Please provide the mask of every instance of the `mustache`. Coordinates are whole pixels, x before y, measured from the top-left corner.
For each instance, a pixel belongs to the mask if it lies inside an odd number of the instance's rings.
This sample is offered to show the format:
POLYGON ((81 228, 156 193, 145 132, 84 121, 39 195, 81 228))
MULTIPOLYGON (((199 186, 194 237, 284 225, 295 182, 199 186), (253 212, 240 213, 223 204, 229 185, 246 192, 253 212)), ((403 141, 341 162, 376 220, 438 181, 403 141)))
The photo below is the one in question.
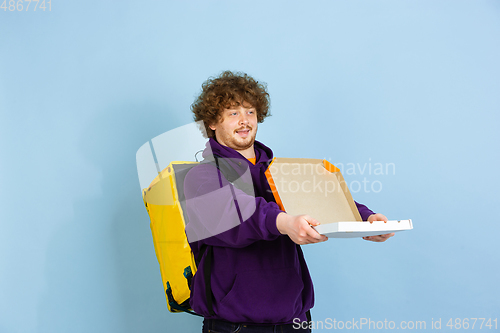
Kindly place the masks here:
POLYGON ((244 130, 252 130, 252 127, 250 126, 246 126, 242 127, 238 129, 235 130, 235 132, 241 131, 244 130))

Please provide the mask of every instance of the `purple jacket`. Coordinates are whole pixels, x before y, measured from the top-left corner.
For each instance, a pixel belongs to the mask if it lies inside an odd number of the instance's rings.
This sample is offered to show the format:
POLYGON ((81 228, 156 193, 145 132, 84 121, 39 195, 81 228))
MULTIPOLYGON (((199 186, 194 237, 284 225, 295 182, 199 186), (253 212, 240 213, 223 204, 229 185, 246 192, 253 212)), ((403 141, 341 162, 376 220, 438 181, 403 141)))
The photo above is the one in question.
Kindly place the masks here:
MULTIPOLYGON (((220 319, 232 322, 255 324, 276 324, 291 323, 295 317, 306 321, 305 313, 314 305, 314 296, 311 278, 301 250, 288 236, 279 234, 276 224, 276 219, 281 210, 275 202, 265 175, 269 163, 274 156, 270 148, 255 140, 256 161, 255 166, 235 150, 217 143, 214 139, 210 139, 203 154, 206 159, 211 157, 210 146, 214 155, 229 159, 229 163, 241 174, 246 170, 253 184, 254 197, 252 191, 244 191, 230 185, 226 178, 218 176, 218 171, 213 164, 200 164, 189 171, 184 182, 188 220, 186 231, 193 254, 197 257, 202 244, 213 246, 213 259, 211 272, 211 282, 214 316, 209 315, 205 294, 205 283, 203 274, 204 260, 202 259, 192 281, 190 304, 193 310, 207 318, 220 319)), ((364 221, 373 212, 363 205, 356 203, 364 221)))

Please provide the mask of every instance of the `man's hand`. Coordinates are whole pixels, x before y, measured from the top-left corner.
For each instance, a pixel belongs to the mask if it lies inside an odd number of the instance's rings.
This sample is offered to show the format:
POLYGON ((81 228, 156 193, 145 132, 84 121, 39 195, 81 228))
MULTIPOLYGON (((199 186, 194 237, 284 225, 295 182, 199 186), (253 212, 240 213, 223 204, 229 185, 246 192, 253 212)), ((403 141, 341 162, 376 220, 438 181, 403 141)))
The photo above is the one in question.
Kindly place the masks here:
POLYGON ((292 216, 282 212, 277 217, 276 221, 278 230, 281 234, 288 235, 292 241, 299 245, 315 243, 322 242, 328 240, 328 237, 321 235, 315 230, 310 226, 315 226, 320 224, 319 222, 309 216, 305 215, 296 216, 292 216))
MULTIPOLYGON (((374 236, 369 236, 363 237, 363 239, 376 242, 383 242, 394 235, 394 233, 388 233, 390 234, 386 234, 374 236)), ((368 217, 368 222, 381 221, 388 221, 387 217, 382 214, 373 214, 368 217)))

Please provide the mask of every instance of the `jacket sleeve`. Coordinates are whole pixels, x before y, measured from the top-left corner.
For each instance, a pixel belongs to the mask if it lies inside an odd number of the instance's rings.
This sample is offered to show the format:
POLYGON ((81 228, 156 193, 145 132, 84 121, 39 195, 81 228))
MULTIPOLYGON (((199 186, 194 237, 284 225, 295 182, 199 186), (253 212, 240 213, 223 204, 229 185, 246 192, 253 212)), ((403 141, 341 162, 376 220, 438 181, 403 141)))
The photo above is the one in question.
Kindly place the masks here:
POLYGON ((355 203, 357 207, 363 221, 367 221, 368 217, 373 214, 376 214, 372 211, 366 206, 355 201, 355 203))
POLYGON ((234 247, 244 247, 260 240, 274 240, 282 234, 277 230, 276 221, 277 215, 282 212, 276 203, 267 201, 261 197, 256 197, 237 188, 227 181, 215 167, 210 165, 201 165, 192 169, 186 177, 184 184, 185 204, 188 221, 186 228, 186 233, 190 243, 197 242, 213 246, 234 247))

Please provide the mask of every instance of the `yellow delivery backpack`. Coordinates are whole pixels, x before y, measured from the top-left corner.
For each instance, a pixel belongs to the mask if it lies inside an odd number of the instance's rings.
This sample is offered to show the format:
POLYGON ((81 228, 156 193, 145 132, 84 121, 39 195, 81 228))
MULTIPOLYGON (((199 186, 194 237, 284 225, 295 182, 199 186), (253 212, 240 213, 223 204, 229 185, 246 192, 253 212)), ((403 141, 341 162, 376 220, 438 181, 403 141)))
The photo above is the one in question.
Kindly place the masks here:
POLYGON ((143 190, 143 199, 150 218, 150 223, 156 255, 160 266, 160 270, 169 311, 174 312, 186 311, 194 314, 189 305, 191 279, 196 272, 196 263, 185 233, 186 222, 184 217, 183 196, 183 187, 184 177, 191 168, 199 162, 172 162, 156 177, 148 188, 143 190))
POLYGON ((235 181, 240 175, 224 160, 214 155, 214 160, 208 160, 200 162, 171 162, 152 182, 148 188, 142 191, 143 199, 151 221, 150 223, 156 255, 159 263, 168 308, 170 312, 186 312, 197 315, 189 306, 191 280, 197 270, 197 264, 206 252, 205 261, 205 271, 206 291, 209 311, 213 314, 213 308, 211 303, 212 297, 210 282, 211 265, 213 252, 211 246, 202 246, 198 258, 194 258, 185 233, 185 227, 188 221, 185 212, 184 180, 189 170, 200 163, 213 163, 220 171, 223 176, 231 182, 235 181))
MULTIPOLYGON (((184 180, 189 170, 200 163, 213 163, 224 177, 236 187, 244 190, 249 185, 238 181, 239 175, 224 159, 214 155, 214 160, 198 162, 171 162, 152 182, 148 188, 143 190, 143 199, 151 221, 150 223, 156 255, 160 266, 160 270, 168 308, 170 312, 185 312, 200 316, 191 309, 189 304, 191 280, 197 270, 197 265, 205 253, 204 273, 206 284, 206 297, 209 311, 213 316, 212 295, 210 284, 211 267, 213 258, 213 250, 211 246, 203 246, 195 261, 185 231, 185 227, 188 221, 185 212, 184 180)), ((282 203, 277 192, 273 179, 268 168, 266 175, 277 204, 283 209, 282 203)), ((308 322, 312 318, 308 310, 306 315, 308 322)), ((300 246, 297 245, 298 251, 301 251, 300 246)))

